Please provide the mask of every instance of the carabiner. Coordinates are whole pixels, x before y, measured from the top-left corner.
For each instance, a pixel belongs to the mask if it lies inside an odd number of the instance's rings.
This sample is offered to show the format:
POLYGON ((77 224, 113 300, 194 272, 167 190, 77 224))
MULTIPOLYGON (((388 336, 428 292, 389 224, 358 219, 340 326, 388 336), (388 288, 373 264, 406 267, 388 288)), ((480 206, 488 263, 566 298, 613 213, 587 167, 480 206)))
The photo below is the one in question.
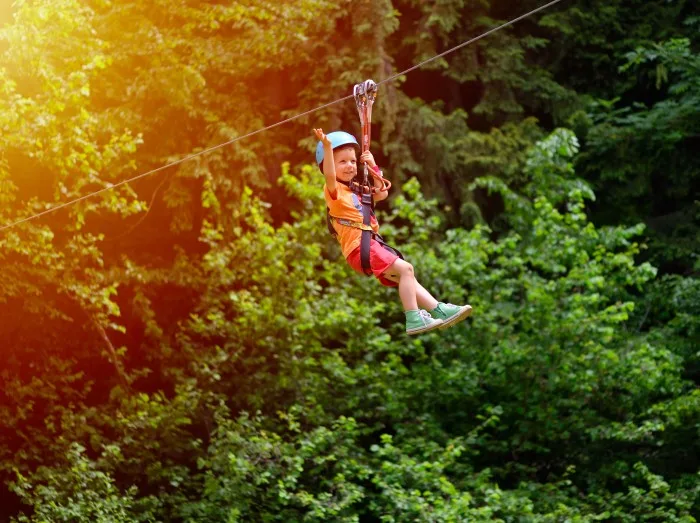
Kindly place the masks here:
MULTIPOLYGON (((361 83, 354 85, 353 92, 361 124, 362 131, 361 150, 363 153, 370 150, 372 106, 377 97, 378 87, 374 80, 369 79, 361 83)), ((371 192, 386 191, 391 187, 391 183, 387 180, 378 176, 372 171, 372 176, 381 180, 384 188, 380 189, 372 186, 369 182, 368 175, 370 171, 365 162, 363 183, 371 192)))

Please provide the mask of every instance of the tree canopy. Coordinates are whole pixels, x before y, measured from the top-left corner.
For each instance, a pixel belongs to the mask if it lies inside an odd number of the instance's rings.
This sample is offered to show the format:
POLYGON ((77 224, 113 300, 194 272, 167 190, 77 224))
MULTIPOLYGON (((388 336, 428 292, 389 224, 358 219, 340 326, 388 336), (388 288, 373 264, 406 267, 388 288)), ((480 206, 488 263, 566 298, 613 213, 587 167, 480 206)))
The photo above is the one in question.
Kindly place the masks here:
POLYGON ((415 338, 406 337, 397 292, 352 273, 326 228, 321 174, 313 163, 313 127, 359 131, 354 102, 338 104, 185 161, 181 160, 346 95, 357 81, 383 79, 541 5, 533 1, 316 0, 213 2, 203 1, 21 0, 0 9, 0 227, 24 221, 0 231, 0 521, 86 523, 283 521, 410 522, 694 522, 700 518, 700 233, 698 135, 700 109, 699 6, 692 2, 563 2, 380 87, 374 110, 373 152, 395 189, 377 209, 383 233, 413 263, 422 285, 447 301, 472 304, 475 315, 460 326, 415 338), (37 218, 23 221, 73 199, 76 203, 37 218), (155 170, 131 183, 122 181, 155 170))

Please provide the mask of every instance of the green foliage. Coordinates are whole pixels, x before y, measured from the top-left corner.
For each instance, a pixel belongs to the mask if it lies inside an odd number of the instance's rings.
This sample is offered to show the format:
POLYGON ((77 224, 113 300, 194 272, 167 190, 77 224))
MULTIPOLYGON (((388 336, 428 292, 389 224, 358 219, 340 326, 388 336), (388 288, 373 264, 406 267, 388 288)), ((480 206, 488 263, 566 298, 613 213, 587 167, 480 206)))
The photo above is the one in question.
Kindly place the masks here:
POLYGON ((258 416, 253 418, 243 415, 236 420, 226 417, 217 417, 218 422, 207 457, 199 460, 198 465, 205 475, 200 501, 183 505, 181 512, 184 521, 288 521, 297 519, 301 513, 307 521, 357 521, 355 504, 363 498, 363 488, 351 480, 369 476, 370 469, 360 463, 362 450, 357 447, 358 428, 354 420, 341 417, 328 427, 320 426, 305 432, 297 418, 297 409, 293 408, 289 413, 279 413, 280 424, 273 424, 282 434, 264 430, 271 423, 258 416))
MULTIPOLYGON (((33 507, 34 511, 31 517, 20 515, 14 522, 20 523, 68 522, 93 523, 117 523, 154 522, 154 510, 158 504, 156 500, 147 498, 137 499, 137 489, 131 488, 122 494, 116 486, 114 478, 107 472, 101 471, 99 465, 85 456, 85 449, 78 444, 73 444, 66 457, 67 463, 59 468, 40 467, 30 481, 21 475, 12 485, 13 491, 18 494, 24 503, 33 507)), ((120 452, 116 446, 105 448, 105 454, 114 454, 120 452)))
MULTIPOLYGON (((697 20, 674 24, 695 8, 691 3, 566 5, 497 33, 398 82, 383 85, 376 109, 375 153, 395 188, 390 201, 377 207, 383 232, 413 263, 420 281, 441 300, 474 305, 474 317, 455 328, 412 339, 405 336, 397 293, 347 268, 334 239, 325 234, 321 175, 308 163, 313 145, 308 117, 209 153, 127 186, 114 183, 349 93, 348 86, 369 76, 378 80, 535 7, 532 3, 379 1, 207 2, 17 1, 12 22, 0 28, 0 218, 2 226, 102 188, 100 195, 0 233, 0 479, 6 484, 0 517, 19 522, 86 521, 407 521, 694 521, 698 518, 700 397, 697 390, 700 304, 697 279, 676 274, 657 278, 655 267, 641 259, 650 234, 651 256, 667 271, 694 271, 698 62, 692 39, 697 20), (667 229, 656 223, 676 204, 681 212, 667 229)), ((316 114, 314 126, 356 129, 356 110, 349 102, 316 114)))
POLYGON ((602 195, 599 213, 606 221, 612 222, 611 209, 616 219, 622 213, 626 220, 647 220, 651 234, 651 254, 655 262, 678 266, 694 267, 700 231, 695 196, 699 170, 695 152, 700 110, 700 85, 698 81, 699 56, 691 51, 690 43, 686 38, 635 50, 629 53, 623 70, 634 69, 653 75, 657 87, 663 87, 667 92, 667 97, 648 107, 639 103, 616 108, 611 104, 599 104, 594 113, 594 126, 587 132, 587 150, 580 160, 586 173, 593 173, 598 186, 606 185, 606 191, 602 195))
POLYGON ((386 220, 388 233, 415 262, 420 279, 441 297, 462 303, 468 295, 477 312, 471 325, 409 341, 401 332, 400 311, 389 290, 350 274, 331 238, 315 234, 325 209, 317 187, 318 172, 310 166, 294 177, 285 167, 280 182, 300 203, 293 222, 272 226, 267 205, 245 190, 229 230, 205 223, 201 235, 208 249, 188 286, 199 290, 188 319, 178 324, 172 347, 190 363, 173 378, 180 384, 170 399, 157 395, 112 395, 111 418, 93 417, 91 447, 111 449, 95 463, 84 457, 79 447, 71 447, 72 474, 59 475, 61 463, 21 475, 14 489, 28 505, 49 510, 44 517, 119 520, 246 521, 333 520, 358 521, 365 516, 386 521, 474 521, 507 520, 529 514, 531 521, 553 521, 564 515, 590 521, 609 517, 633 519, 639 509, 660 520, 692 521, 690 511, 697 496, 697 483, 671 483, 646 465, 674 451, 660 441, 659 413, 664 412, 663 440, 693 444, 683 421, 698 415, 696 397, 682 377, 683 357, 643 334, 630 337, 623 329, 634 305, 623 297, 655 276, 649 264, 635 265, 637 227, 598 229, 587 220, 582 205, 593 194, 571 169, 577 143, 572 133, 560 129, 529 151, 517 193, 493 176, 477 180, 478 185, 501 193, 512 228, 493 239, 484 225, 471 230, 451 229, 442 239, 435 201, 422 199, 418 181, 407 182, 386 220), (66 502, 85 489, 86 476, 97 485, 78 505, 66 502), (614 464, 604 458, 603 449, 613 442, 619 447, 614 464), (558 482, 569 482, 553 494, 545 493, 558 482), (117 485, 115 478, 131 478, 132 484, 117 485), (615 471, 638 470, 626 479, 615 471), (159 491, 158 500, 138 492, 159 491), (641 440, 648 451, 642 454, 635 450, 641 440))

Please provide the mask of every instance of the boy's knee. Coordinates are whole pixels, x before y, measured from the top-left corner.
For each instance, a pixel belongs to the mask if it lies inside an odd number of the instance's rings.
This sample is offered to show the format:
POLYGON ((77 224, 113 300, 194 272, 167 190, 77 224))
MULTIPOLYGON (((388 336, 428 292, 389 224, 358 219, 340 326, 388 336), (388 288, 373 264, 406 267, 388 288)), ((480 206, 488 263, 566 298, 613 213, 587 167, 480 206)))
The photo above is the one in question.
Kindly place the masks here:
POLYGON ((387 276, 394 281, 398 281, 404 277, 409 278, 414 277, 414 270, 413 265, 401 259, 397 259, 387 272, 387 276))
POLYGON ((409 263, 404 261, 401 265, 400 270, 401 274, 404 275, 409 276, 413 276, 414 272, 414 270, 413 265, 409 263))

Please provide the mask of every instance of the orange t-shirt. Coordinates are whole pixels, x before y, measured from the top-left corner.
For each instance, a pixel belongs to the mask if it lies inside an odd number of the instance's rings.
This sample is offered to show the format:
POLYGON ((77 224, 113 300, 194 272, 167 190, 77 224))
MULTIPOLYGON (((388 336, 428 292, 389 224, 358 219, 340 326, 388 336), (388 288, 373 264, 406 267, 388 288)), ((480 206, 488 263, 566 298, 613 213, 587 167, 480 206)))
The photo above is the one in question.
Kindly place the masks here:
MULTIPOLYGON (((362 223, 363 219, 362 209, 362 205, 358 195, 352 192, 350 188, 343 184, 336 183, 337 191, 335 200, 330 194, 327 185, 324 185, 324 195, 326 203, 330 211, 331 216, 356 222, 362 223)), ((343 255, 346 259, 354 250, 360 246, 362 230, 351 226, 346 226, 333 222, 333 226, 337 232, 337 237, 340 243, 343 255)), ((375 233, 379 233, 379 226, 377 221, 374 217, 370 217, 370 224, 375 233)))

